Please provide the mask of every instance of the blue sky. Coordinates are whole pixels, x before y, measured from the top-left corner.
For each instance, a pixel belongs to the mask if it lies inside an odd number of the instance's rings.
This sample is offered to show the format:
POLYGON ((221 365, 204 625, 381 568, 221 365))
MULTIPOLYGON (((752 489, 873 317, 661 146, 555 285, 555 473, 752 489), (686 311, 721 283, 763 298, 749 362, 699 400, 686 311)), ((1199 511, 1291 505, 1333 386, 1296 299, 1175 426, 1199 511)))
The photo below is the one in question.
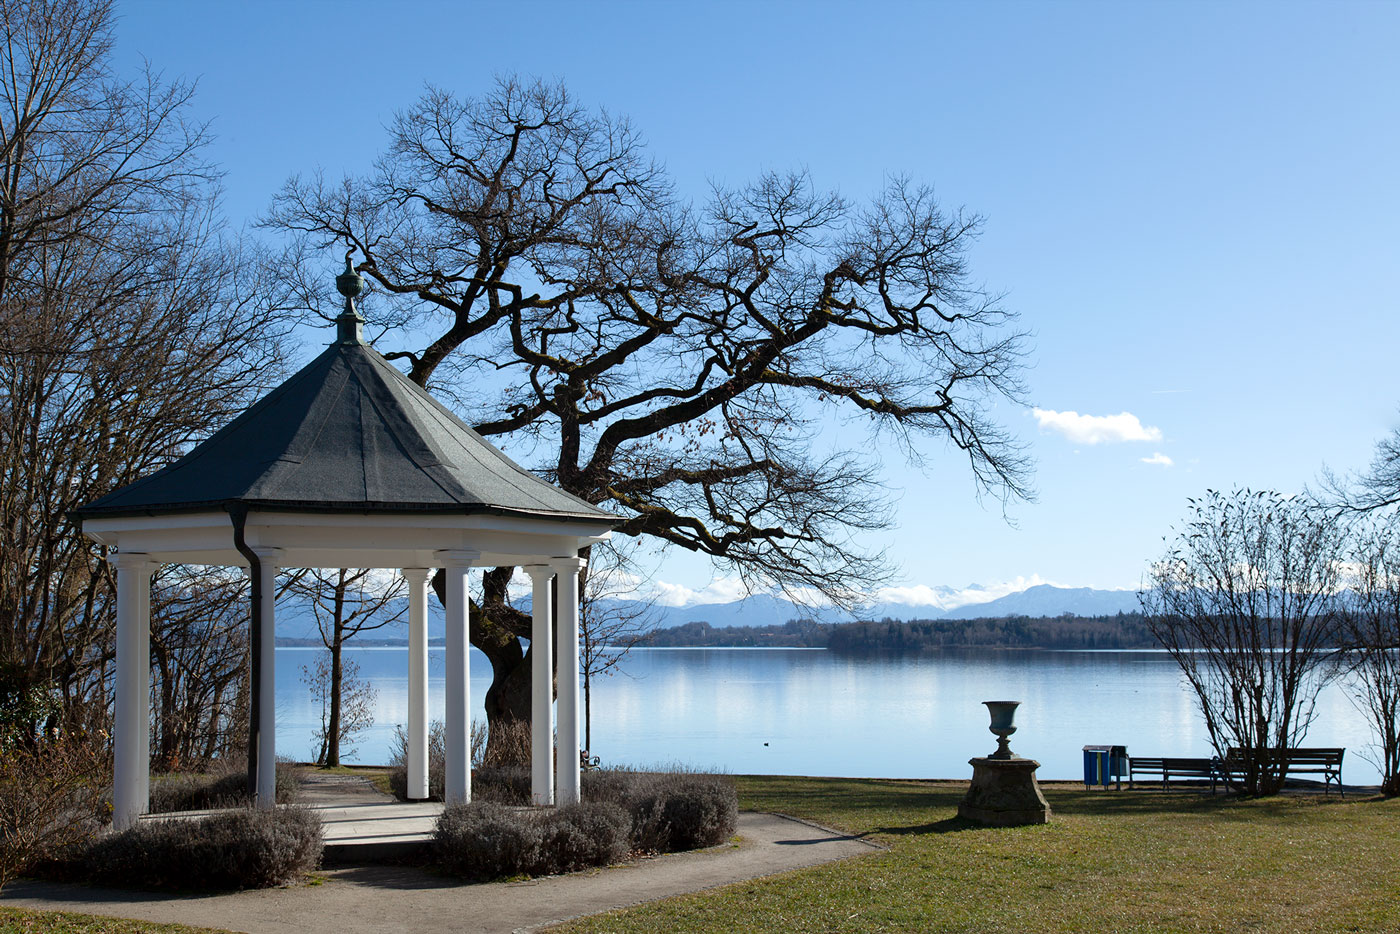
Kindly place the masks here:
MULTIPOLYGON (((969 257, 975 276, 1001 293, 1035 335, 1028 408, 1002 407, 1001 420, 1033 445, 1039 502, 1011 506, 1009 525, 996 501, 977 502, 969 474, 954 454, 935 451, 920 471, 889 450, 885 479, 899 494, 899 527, 871 541, 900 563, 906 585, 988 583, 1023 577, 1075 586, 1134 587, 1193 494, 1234 484, 1298 491, 1323 467, 1359 468, 1400 415, 1400 300, 1400 183, 1400 4, 1392 3, 378 3, 178 3, 119 1, 117 66, 131 70, 145 58, 167 75, 199 79, 195 114, 215 120, 212 156, 227 170, 225 211, 237 226, 256 216, 292 172, 362 173, 386 142, 385 123, 432 82, 468 97, 505 72, 564 80, 578 100, 629 115, 684 191, 703 198, 710 181, 739 183, 768 168, 807 167, 818 184, 860 200, 898 173, 934 185, 942 202, 985 215, 984 235, 969 257)), ((705 562, 673 555, 657 568, 658 579, 696 591, 713 584, 705 562)))

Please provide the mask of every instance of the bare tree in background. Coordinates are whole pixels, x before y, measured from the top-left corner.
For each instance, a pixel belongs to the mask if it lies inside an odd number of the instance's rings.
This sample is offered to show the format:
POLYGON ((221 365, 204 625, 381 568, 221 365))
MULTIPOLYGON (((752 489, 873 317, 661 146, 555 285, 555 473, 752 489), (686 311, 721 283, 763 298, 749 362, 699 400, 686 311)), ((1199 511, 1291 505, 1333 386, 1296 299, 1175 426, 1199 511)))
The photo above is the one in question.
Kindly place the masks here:
MULTIPOLYGON (((980 225, 977 216, 941 210, 930 190, 897 178, 866 205, 818 190, 805 174, 765 173, 748 186, 716 189, 701 207, 682 203, 628 121, 581 107, 562 86, 507 79, 481 98, 463 100, 435 88, 393 121, 389 148, 366 179, 293 178, 277 198, 265 224, 293 236, 281 277, 314 313, 334 317, 328 277, 332 253, 349 245, 364 257, 357 267, 375 287, 364 303, 378 350, 404 366, 411 379, 454 402, 473 425, 566 490, 623 516, 618 532, 701 553, 760 591, 777 586, 851 603, 889 573, 883 555, 862 548, 858 533, 888 526, 890 511, 869 436, 886 431, 918 463, 929 443, 961 451, 976 488, 1010 498, 1026 496, 1029 464, 1022 450, 990 416, 998 401, 1019 399, 1023 337, 1010 313, 971 280, 965 257, 980 225), (818 435, 830 420, 842 420, 841 436, 818 435)), ((473 610, 472 639, 494 666, 486 707, 494 736, 498 720, 529 720, 530 670, 522 645, 531 623, 506 600, 511 567, 484 572, 482 601, 473 610)), ((930 495, 971 493, 941 476, 930 495)))
POLYGON ((1366 716, 1376 736, 1376 764, 1380 770, 1382 792, 1388 795, 1400 794, 1400 520, 1393 516, 1385 520, 1358 524, 1353 527, 1351 565, 1355 569, 1354 596, 1343 617, 1342 643, 1348 650, 1342 658, 1348 675, 1348 690, 1355 706, 1366 716))
POLYGON ((243 574, 223 568, 195 568, 183 565, 165 565, 154 576, 151 593, 153 723, 152 753, 156 770, 169 771, 206 766, 210 761, 240 753, 246 744, 248 639, 247 634, 247 586, 243 574))
POLYGON ((216 210, 217 172, 202 157, 206 128, 188 117, 192 86, 151 75, 130 83, 117 80, 109 65, 114 14, 104 0, 16 0, 0 5, 0 676, 19 697, 32 690, 52 691, 62 698, 62 716, 73 725, 98 725, 106 716, 105 670, 112 654, 113 574, 67 521, 68 511, 162 466, 226 421, 275 377, 281 324, 251 279, 253 260, 223 235, 216 210))
POLYGON ((1231 747, 1240 749, 1238 781, 1246 793, 1265 796, 1281 790, 1287 765, 1277 752, 1300 744, 1312 720, 1317 695, 1333 673, 1331 661, 1340 626, 1340 571, 1344 541, 1343 532, 1327 511, 1303 497, 1286 498, 1274 492, 1239 490, 1227 494, 1209 490, 1205 497, 1191 500, 1188 518, 1166 555, 1152 568, 1150 589, 1140 595, 1149 629, 1180 666, 1197 699, 1213 746, 1223 760, 1231 747))
POLYGON ((609 676, 618 672, 624 659, 656 627, 658 618, 653 597, 643 591, 640 580, 633 574, 634 566, 626 547, 611 542, 592 548, 584 596, 580 604, 580 662, 584 703, 584 748, 591 751, 592 687, 595 678, 609 676))
POLYGON ((334 767, 340 765, 340 746, 343 738, 372 724, 372 687, 358 681, 342 656, 346 642, 354 636, 403 622, 407 611, 406 586, 401 577, 394 575, 386 581, 373 569, 309 569, 290 583, 289 592, 305 599, 312 609, 323 643, 330 654, 326 670, 308 670, 307 680, 316 690, 324 692, 324 724, 322 748, 316 764, 334 767))

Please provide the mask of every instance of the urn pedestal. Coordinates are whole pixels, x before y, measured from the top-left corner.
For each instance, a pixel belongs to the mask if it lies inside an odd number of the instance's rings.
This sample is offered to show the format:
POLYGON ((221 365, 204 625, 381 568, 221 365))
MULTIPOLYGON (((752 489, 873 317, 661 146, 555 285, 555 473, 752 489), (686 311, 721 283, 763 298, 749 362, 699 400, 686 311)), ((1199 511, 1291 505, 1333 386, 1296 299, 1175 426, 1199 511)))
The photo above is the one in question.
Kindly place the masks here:
POLYGON ((973 768, 973 778, 968 793, 958 807, 959 816, 982 825, 1000 827, 1047 823, 1051 815, 1051 810, 1035 779, 1035 772, 1039 765, 1038 761, 1018 757, 1006 758, 979 757, 968 760, 973 768))
POLYGON ((1009 750, 1008 737, 1017 730, 1014 718, 1019 701, 984 701, 992 720, 988 730, 998 737, 998 748, 991 755, 968 760, 973 767, 972 783, 958 810, 959 817, 988 826, 1013 826, 1048 823, 1051 811, 1036 782, 1035 772, 1039 765, 1037 761, 1019 757, 1009 750))

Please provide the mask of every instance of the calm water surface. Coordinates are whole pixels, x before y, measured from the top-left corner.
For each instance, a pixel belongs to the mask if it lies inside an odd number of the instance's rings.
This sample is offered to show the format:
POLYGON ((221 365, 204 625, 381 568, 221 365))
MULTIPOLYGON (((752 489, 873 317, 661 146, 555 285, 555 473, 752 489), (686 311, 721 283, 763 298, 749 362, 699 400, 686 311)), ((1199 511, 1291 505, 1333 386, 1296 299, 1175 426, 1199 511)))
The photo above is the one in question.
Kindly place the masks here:
MULTIPOLYGON (((995 749, 982 700, 1021 699, 1012 750, 1041 761, 1040 777, 1070 779, 1082 776, 1082 745, 1098 743, 1122 744, 1138 755, 1210 755, 1204 727, 1171 659, 1159 652, 946 651, 936 655, 854 658, 805 649, 634 649, 617 674, 594 681, 592 750, 608 764, 661 765, 676 763, 737 773, 801 774, 864 777, 948 778, 970 775, 967 759, 995 749)), ((400 648, 347 649, 377 691, 375 726, 360 737, 347 761, 385 763, 395 725, 407 722, 407 650, 400 648)), ((278 752, 300 758, 310 757, 319 713, 300 674, 320 649, 277 649, 278 752)), ((1376 783, 1378 771, 1359 754, 1371 741, 1366 725, 1343 691, 1334 686, 1323 693, 1307 745, 1348 747, 1343 776, 1348 783, 1376 783)), ((440 719, 444 701, 442 648, 430 651, 430 716, 440 719)), ((473 649, 471 671, 475 717, 484 719, 483 698, 490 679, 489 662, 473 649)))

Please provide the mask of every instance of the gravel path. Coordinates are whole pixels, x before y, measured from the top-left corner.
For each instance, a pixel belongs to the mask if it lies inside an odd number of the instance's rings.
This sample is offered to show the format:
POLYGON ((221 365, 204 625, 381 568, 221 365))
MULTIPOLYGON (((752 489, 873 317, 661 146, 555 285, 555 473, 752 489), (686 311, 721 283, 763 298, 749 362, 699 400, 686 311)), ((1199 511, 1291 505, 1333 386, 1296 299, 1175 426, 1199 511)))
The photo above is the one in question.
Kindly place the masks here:
MULTIPOLYGON (((359 865, 322 870, 314 884, 210 896, 178 896, 42 882, 15 882, 0 892, 0 904, 29 908, 61 910, 249 932, 296 932, 300 934, 358 934, 362 932, 528 932, 555 922, 878 851, 875 844, 781 815, 745 812, 739 815, 738 844, 651 858, 597 870, 516 882, 467 885, 417 867, 359 865)), ((394 802, 361 776, 303 771, 300 803, 319 809, 348 807, 368 811, 394 802)))
POLYGON ((15 882, 0 893, 0 905, 69 911, 250 932, 296 932, 300 934, 357 934, 361 932, 526 932, 564 920, 878 851, 874 844, 780 815, 746 812, 739 816, 740 844, 658 857, 593 871, 516 882, 467 885, 413 867, 357 866, 323 871, 319 884, 209 896, 175 896, 39 882, 15 882))

